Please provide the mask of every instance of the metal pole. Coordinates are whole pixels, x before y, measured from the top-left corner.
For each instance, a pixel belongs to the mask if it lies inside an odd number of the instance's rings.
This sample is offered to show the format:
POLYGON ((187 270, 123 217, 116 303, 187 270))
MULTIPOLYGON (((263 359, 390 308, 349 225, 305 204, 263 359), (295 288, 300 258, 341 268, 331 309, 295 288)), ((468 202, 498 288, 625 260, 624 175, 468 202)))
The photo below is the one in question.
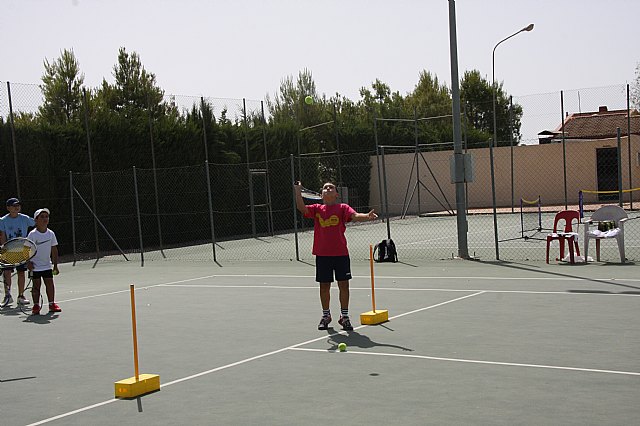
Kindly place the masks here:
POLYGON ((452 89, 452 111, 454 146, 454 154, 456 198, 456 210, 458 242, 458 257, 465 259, 469 259, 467 237, 468 227, 466 214, 464 164, 464 155, 462 151, 461 123, 460 120, 461 112, 458 68, 457 45, 456 17, 455 12, 455 0, 449 0, 449 27, 452 89))
POLYGON ((92 202, 92 207, 94 214, 94 230, 96 249, 96 263, 100 256, 100 250, 98 232, 98 227, 96 217, 97 217, 96 200, 92 159, 92 154, 90 133, 88 115, 88 101, 86 89, 83 89, 84 105, 84 115, 87 141, 88 159, 89 163, 90 183, 92 202))
POLYGON ((421 213, 421 189, 419 183, 420 183, 419 166, 419 162, 418 155, 419 153, 418 130, 417 109, 414 105, 414 131, 415 153, 414 158, 415 162, 416 174, 417 194, 418 210, 418 217, 421 213))
POLYGON ((205 158, 205 163, 208 163, 209 159, 208 154, 208 145, 206 131, 206 126, 204 114, 205 109, 205 105, 203 97, 201 97, 201 107, 202 123, 203 139, 205 158))
POLYGON ((268 208, 268 220, 270 232, 273 237, 275 233, 273 219, 273 213, 271 199, 271 192, 269 172, 268 161, 267 137, 266 134, 266 122, 264 110, 264 103, 265 102, 261 101, 262 127, 263 138, 264 148, 265 164, 266 180, 266 193, 268 208))
POLYGON ((563 91, 561 91, 561 108, 562 122, 561 120, 562 126, 562 138, 563 160, 563 170, 564 190, 565 210, 569 209, 568 208, 567 179, 567 174, 566 151, 565 128, 565 121, 564 102, 563 91))
POLYGON ((333 105, 334 124, 334 128, 336 141, 336 146, 338 165, 338 185, 343 186, 342 174, 341 159, 340 145, 339 132, 337 116, 337 112, 335 102, 333 105))
MULTIPOLYGON (((468 137, 467 139, 468 131, 468 120, 466 108, 466 103, 461 106, 463 110, 464 124, 463 132, 464 140, 464 146, 463 150, 466 155, 468 152, 468 137)), ((464 186, 465 200, 465 209, 466 207, 465 213, 468 214, 469 210, 468 189, 468 185, 465 178, 464 186)))
POLYGON ((493 142, 490 146, 490 159, 491 175, 492 195, 493 209, 494 231, 494 235, 496 254, 496 260, 499 260, 499 250, 497 218, 496 204, 495 183, 494 164, 493 147, 497 145, 497 122, 496 105, 497 89, 495 81, 495 53, 496 49, 500 44, 524 31, 530 31, 534 28, 534 24, 529 24, 529 25, 501 40, 494 46, 492 54, 492 77, 493 99, 493 121, 494 133, 493 142))
POLYGON ((150 100, 148 99, 149 127, 151 153, 154 190, 156 210, 157 227, 158 231, 160 252, 163 258, 166 258, 165 254, 163 250, 163 243, 160 212, 159 197, 155 153, 153 133, 153 122, 152 117, 153 111, 150 104, 150 100))
POLYGON ((246 100, 247 99, 243 98, 243 121, 244 131, 245 147, 248 177, 248 178, 250 209, 251 218, 252 234, 255 239, 256 236, 255 211, 252 176, 251 171, 249 154, 248 135, 247 111, 246 108, 246 100))
POLYGON ((391 240, 390 223, 390 217, 388 201, 387 183, 386 174, 385 160, 384 151, 384 145, 379 149, 381 149, 382 163, 384 183, 384 202, 386 215, 387 219, 386 223, 387 227, 387 238, 391 240))
POLYGON ((388 220, 383 201, 382 182, 382 176, 380 158, 378 139, 377 124, 377 118, 374 111, 374 137, 376 152, 377 171, 378 179, 379 196, 381 213, 385 220, 389 221, 388 220))
MULTIPOLYGON (((631 148, 631 131, 630 108, 630 86, 631 85, 627 84, 627 131, 628 153, 628 172, 629 188, 630 190, 633 188, 632 183, 632 171, 631 148)), ((633 210, 633 192, 634 191, 629 191, 629 196, 630 210, 633 210)))
POLYGON ((497 143, 497 129, 496 106, 496 94, 497 90, 495 80, 495 47, 494 49, 494 54, 492 60, 492 77, 493 107, 494 135, 493 139, 490 143, 490 174, 491 180, 492 202, 493 215, 494 235, 494 240, 496 260, 499 260, 499 244, 497 220, 496 197, 495 181, 494 162, 494 155, 493 148, 497 143))
POLYGON ((210 224, 211 235, 213 258, 214 262, 217 262, 216 253, 216 241, 214 224, 213 207, 211 186, 210 179, 209 165, 208 161, 205 161, 205 172, 207 187, 208 201, 210 224))
POLYGON ((617 127, 617 164, 618 184, 619 206, 623 208, 623 199, 622 178, 622 168, 621 137, 621 131, 620 127, 617 127))
MULTIPOLYGON (((298 229, 297 220, 297 210, 296 195, 292 189, 293 213, 294 234, 295 240, 295 244, 296 260, 298 261, 300 260, 299 253, 298 229)), ((294 155, 291 153, 290 158, 291 182, 293 183, 295 180, 295 174, 294 155)))
POLYGON ((510 150, 510 159, 511 181, 511 211, 513 214, 515 210, 514 207, 514 159, 513 136, 513 109, 512 96, 510 96, 509 101, 509 128, 510 150))
POLYGON ((15 173, 16 187, 16 194, 18 198, 21 198, 20 184, 19 175, 17 153, 16 137, 15 133, 14 118, 12 106, 12 99, 10 87, 10 82, 7 82, 7 87, 9 107, 9 115, 11 135, 13 151, 14 168, 15 173))
POLYGON ((139 197, 137 178, 136 168, 137 167, 133 166, 133 176, 134 190, 136 209, 138 225, 139 241, 141 261, 141 267, 145 266, 144 265, 144 249, 143 242, 142 225, 142 221, 140 212, 139 197))
POLYGON ((72 171, 69 171, 70 193, 70 199, 71 217, 72 239, 73 263, 74 267, 76 263, 76 253, 77 255, 76 246, 76 239, 75 220, 74 197, 73 184, 73 180, 72 171))

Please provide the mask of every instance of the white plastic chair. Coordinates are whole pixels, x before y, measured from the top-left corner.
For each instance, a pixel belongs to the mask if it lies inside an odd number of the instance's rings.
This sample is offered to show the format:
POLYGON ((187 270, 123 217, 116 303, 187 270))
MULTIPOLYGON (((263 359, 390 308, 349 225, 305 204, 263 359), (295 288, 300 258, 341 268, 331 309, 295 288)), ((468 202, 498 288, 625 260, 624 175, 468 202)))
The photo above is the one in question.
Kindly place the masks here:
POLYGON ((621 260, 621 263, 625 263, 626 259, 625 255, 624 238, 624 224, 628 219, 628 215, 621 207, 613 205, 607 205, 601 207, 594 212, 590 219, 583 221, 584 227, 584 250, 585 264, 588 258, 589 239, 595 239, 596 243, 596 259, 600 262, 600 240, 607 239, 615 238, 617 242, 621 260), (615 223, 615 228, 607 231, 601 231, 589 227, 595 222, 602 222, 605 221, 611 221, 615 223))

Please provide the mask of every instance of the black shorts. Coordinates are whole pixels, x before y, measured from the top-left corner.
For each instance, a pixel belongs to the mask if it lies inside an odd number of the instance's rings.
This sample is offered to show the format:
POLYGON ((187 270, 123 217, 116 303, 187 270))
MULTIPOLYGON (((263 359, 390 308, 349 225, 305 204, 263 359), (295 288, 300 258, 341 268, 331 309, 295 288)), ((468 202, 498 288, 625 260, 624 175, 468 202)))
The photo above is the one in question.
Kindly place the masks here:
POLYGON ((350 262, 349 256, 316 256, 316 281, 320 283, 332 282, 334 279, 334 270, 335 272, 335 277, 336 281, 343 281, 351 279, 350 262))
POLYGON ((54 270, 50 269, 49 270, 39 271, 33 271, 32 274, 32 278, 34 279, 45 278, 53 278, 53 271, 54 270))
MULTIPOLYGON (((15 266, 15 270, 19 272, 23 272, 27 270, 27 268, 26 264, 25 264, 16 267, 15 266)), ((3 268, 2 271, 9 271, 13 272, 14 270, 13 266, 9 268, 3 268)))

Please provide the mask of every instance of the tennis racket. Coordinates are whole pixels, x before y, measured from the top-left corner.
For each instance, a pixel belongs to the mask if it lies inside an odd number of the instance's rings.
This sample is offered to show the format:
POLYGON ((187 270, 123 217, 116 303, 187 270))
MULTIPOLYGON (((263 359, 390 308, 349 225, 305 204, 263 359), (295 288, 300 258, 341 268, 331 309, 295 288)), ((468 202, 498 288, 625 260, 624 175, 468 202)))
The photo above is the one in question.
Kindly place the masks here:
MULTIPOLYGON (((33 258, 37 251, 37 247, 35 243, 27 238, 19 237, 10 240, 0 247, 0 267, 5 268, 12 268, 23 265, 33 258)), ((3 308, 7 305, 5 304, 1 306, 3 308)))
POLYGON ((4 268, 10 268, 20 266, 25 264, 35 256, 37 251, 37 247, 35 243, 27 238, 19 237, 10 240, 0 247, 0 266, 4 268))
MULTIPOLYGON (((322 195, 319 193, 308 189, 304 187, 301 187, 301 195, 304 199, 313 200, 317 201, 322 200, 322 195)), ((300 181, 297 181, 293 184, 297 185, 300 185, 300 181)))

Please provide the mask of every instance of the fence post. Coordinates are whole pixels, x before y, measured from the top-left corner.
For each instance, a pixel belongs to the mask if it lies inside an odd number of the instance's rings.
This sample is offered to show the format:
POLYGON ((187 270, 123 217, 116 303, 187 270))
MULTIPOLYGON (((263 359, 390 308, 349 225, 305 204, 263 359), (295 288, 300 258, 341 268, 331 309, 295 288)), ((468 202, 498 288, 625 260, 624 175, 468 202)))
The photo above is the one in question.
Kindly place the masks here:
POLYGON ((563 161, 563 172, 564 190, 565 210, 569 209, 568 208, 567 179, 567 175, 566 152, 565 129, 565 123, 564 100, 563 91, 560 91, 561 99, 561 121, 562 139, 563 161))
POLYGON ((141 261, 141 267, 145 266, 144 265, 144 248, 143 243, 142 224, 140 211, 139 200, 139 196, 137 180, 137 175, 136 168, 137 167, 133 166, 133 176, 134 192, 136 209, 138 226, 139 241, 141 261))
POLYGON ((384 146, 380 147, 381 151, 382 161, 382 173, 384 181, 384 202, 387 220, 387 238, 391 240, 390 223, 390 217, 388 201, 387 182, 384 150, 384 146))
POLYGON ((374 137, 376 152, 377 171, 378 179, 378 183, 380 206, 381 212, 384 219, 388 221, 388 217, 386 213, 383 200, 382 181, 382 177, 379 146, 378 139, 377 123, 378 119, 374 112, 374 137))
POLYGON ((17 153, 16 135, 15 134, 14 118, 12 106, 12 99, 10 87, 10 82, 7 82, 7 89, 9 108, 9 116, 11 135, 13 151, 13 156, 15 173, 16 187, 16 194, 18 198, 21 198, 19 175, 17 153))
POLYGON ((94 267, 100 257, 100 251, 98 231, 98 225, 96 219, 97 214, 95 190, 93 169, 92 160, 92 154, 90 133, 88 115, 88 101, 86 89, 83 89, 84 107, 84 117, 87 141, 88 158, 89 162, 90 183, 92 202, 92 206, 94 217, 94 230, 96 249, 96 262, 94 263, 94 267))
POLYGON ((344 183, 342 177, 341 153, 340 148, 339 131, 336 106, 333 102, 334 129, 335 133, 336 145, 338 165, 338 185, 342 187, 344 183))
POLYGON ((213 212, 212 193, 211 188, 209 166, 209 162, 205 160, 205 173, 207 186, 208 202, 210 220, 210 224, 212 247, 213 255, 213 259, 217 264, 216 249, 216 242, 215 233, 213 212))
POLYGON ((204 106, 205 106, 204 99, 205 98, 201 97, 201 107, 202 123, 203 139, 205 158, 205 163, 208 163, 209 159, 208 154, 208 145, 206 131, 206 126, 204 114, 205 109, 204 106))
POLYGON ((255 210, 254 203, 253 185, 252 178, 250 160, 249 156, 248 135, 247 111, 246 106, 246 100, 247 99, 243 98, 243 123, 244 131, 245 147, 247 167, 247 172, 249 191, 250 210, 251 218, 252 234, 255 239, 256 236, 255 210))
POLYGON ((620 127, 617 127, 617 167, 618 185, 619 205, 622 209, 623 205, 623 199, 622 178, 622 164, 621 141, 621 131, 620 127))
POLYGON ((269 172, 268 159, 267 139, 266 132, 266 121, 264 111, 264 103, 265 102, 261 101, 262 127, 263 140, 264 148, 265 164, 266 180, 266 193, 268 208, 267 214, 267 218, 269 226, 269 231, 272 237, 275 233, 273 219, 272 203, 271 196, 271 189, 269 172))
POLYGON ((72 236, 72 240, 73 262, 73 266, 77 265, 76 264, 76 241, 75 220, 74 197, 74 191, 72 171, 69 171, 70 195, 71 220, 72 236))
POLYGON ((629 201, 630 205, 629 209, 633 211, 633 201, 632 170, 631 147, 631 131, 630 108, 630 86, 631 85, 627 84, 627 131, 628 153, 628 170, 629 190, 629 201))
MULTIPOLYGON (((296 195, 292 190, 293 208, 293 216, 294 228, 295 244, 296 260, 298 261, 300 260, 299 255, 299 246, 298 235, 297 216, 296 195)), ((291 182, 295 182, 295 174, 294 155, 291 153, 290 158, 291 182)))
POLYGON ((510 159, 511 181, 511 212, 514 213, 514 201, 515 203, 514 196, 514 162, 513 129, 513 108, 512 95, 509 98, 509 126, 510 132, 509 130, 510 148, 510 159))
POLYGON ((155 155, 154 141, 153 134, 153 121, 152 117, 153 111, 150 104, 150 99, 148 99, 149 128, 152 165, 154 190, 156 210, 156 215, 160 250, 162 257, 166 258, 163 248, 163 242, 161 224, 159 201, 159 197, 157 179, 157 175, 155 155))
POLYGON ((417 193, 418 214, 418 218, 421 213, 421 190, 420 186, 419 163, 418 155, 419 153, 419 146, 418 129, 417 108, 418 107, 414 106, 414 132, 415 154, 414 156, 415 160, 416 175, 417 193))

